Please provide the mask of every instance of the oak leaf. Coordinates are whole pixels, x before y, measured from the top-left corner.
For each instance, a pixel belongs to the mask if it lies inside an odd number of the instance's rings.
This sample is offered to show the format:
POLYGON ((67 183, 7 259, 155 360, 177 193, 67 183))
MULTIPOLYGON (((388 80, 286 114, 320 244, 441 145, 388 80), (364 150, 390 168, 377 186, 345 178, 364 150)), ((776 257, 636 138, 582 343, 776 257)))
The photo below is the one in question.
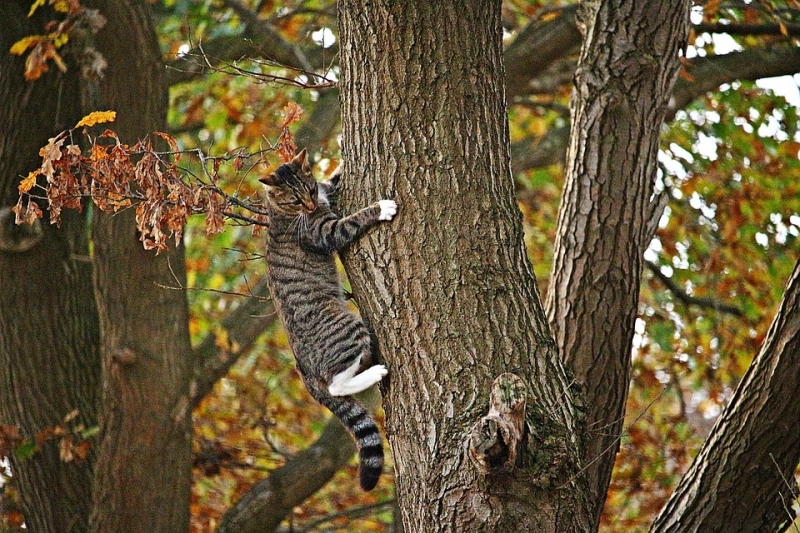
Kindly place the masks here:
POLYGON ((33 171, 28 174, 28 176, 21 181, 18 187, 19 194, 26 193, 36 184, 36 180, 38 173, 37 171, 33 171))
POLYGON ((92 126, 100 123, 113 122, 116 118, 116 111, 95 111, 83 117, 76 125, 75 128, 83 126, 92 126))

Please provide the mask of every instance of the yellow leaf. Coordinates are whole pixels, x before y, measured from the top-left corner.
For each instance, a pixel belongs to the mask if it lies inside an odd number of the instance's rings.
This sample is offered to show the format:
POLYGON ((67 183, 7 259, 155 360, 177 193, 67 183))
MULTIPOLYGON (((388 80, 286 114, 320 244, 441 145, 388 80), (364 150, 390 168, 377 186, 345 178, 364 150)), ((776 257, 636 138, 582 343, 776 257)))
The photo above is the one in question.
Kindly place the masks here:
POLYGON ((53 41, 54 46, 57 48, 64 46, 69 40, 69 33, 55 33, 50 35, 53 41))
POLYGON ((19 193, 27 193, 36 183, 36 179, 39 172, 33 171, 28 174, 28 176, 21 181, 18 187, 19 193))
POLYGON ((95 111, 85 116, 76 124, 75 128, 83 126, 92 126, 99 123, 112 122, 116 119, 116 111, 95 111))
POLYGON ((64 13, 68 13, 70 10, 68 2, 65 0, 56 0, 53 4, 53 9, 58 12, 64 13))
POLYGON ((30 35, 32 36, 27 36, 14 43, 10 49, 10 53, 16 55, 22 55, 25 51, 39 43, 41 41, 45 39, 45 36, 39 35, 30 35))
POLYGON ((28 15, 28 17, 31 17, 37 8, 45 4, 45 0, 35 0, 35 1, 32 5, 28 15))

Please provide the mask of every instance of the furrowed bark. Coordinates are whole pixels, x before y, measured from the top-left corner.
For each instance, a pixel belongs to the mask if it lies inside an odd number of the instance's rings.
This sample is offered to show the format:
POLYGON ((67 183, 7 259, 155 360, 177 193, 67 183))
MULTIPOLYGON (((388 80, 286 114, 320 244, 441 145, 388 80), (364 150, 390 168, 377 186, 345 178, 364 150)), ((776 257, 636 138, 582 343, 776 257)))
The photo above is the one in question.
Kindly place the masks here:
MULTIPOLYGON (((61 73, 55 67, 35 81, 24 80, 25 58, 7 53, 13 43, 27 35, 41 34, 48 17, 43 12, 28 18, 29 0, 0 2, 0 16, 5 28, 0 33, 0 180, 0 344, 0 424, 19 426, 23 437, 32 439, 41 431, 56 426, 75 408, 80 414, 74 422, 91 428, 97 421, 97 393, 99 381, 99 323, 91 286, 91 265, 88 259, 85 215, 65 212, 60 228, 50 225, 46 217, 38 227, 14 226, 14 214, 8 209, 17 202, 19 180, 42 164, 38 152, 50 137, 75 124, 80 117, 78 80, 73 72, 61 73)), ((28 459, 10 457, 14 480, 21 497, 27 530, 38 533, 85 532, 90 511, 93 453, 84 461, 66 462, 59 457, 58 443, 50 441, 28 459)))
POLYGON ((644 2, 620 0, 604 2, 583 2, 578 19, 585 35, 573 92, 571 141, 567 156, 566 182, 560 209, 553 264, 547 298, 547 311, 561 355, 584 389, 587 408, 585 461, 592 495, 594 521, 599 520, 618 446, 629 381, 631 343, 638 301, 644 251, 651 238, 647 230, 657 166, 659 133, 679 67, 679 53, 685 45, 689 8, 688 1, 644 2))
MULTIPOLYGON (((93 224, 95 259, 95 290, 101 317, 102 374, 103 378, 101 438, 97 464, 91 530, 97 533, 139 532, 170 533, 189 530, 189 500, 191 480, 191 419, 189 393, 192 365, 188 331, 188 310, 185 293, 158 286, 186 285, 182 245, 158 255, 142 248, 135 229, 133 209, 111 216, 98 213, 93 224)), ((152 132, 164 130, 167 104, 164 68, 146 3, 133 0, 97 1, 97 6, 109 22, 97 36, 97 46, 110 65, 99 87, 100 109, 114 109, 118 114, 113 127, 123 142, 132 144, 152 132)))
POLYGON ((394 456, 398 499, 406 532, 588 531, 589 523, 576 463, 577 443, 569 382, 555 352, 525 249, 509 163, 499 2, 449 2, 444 4, 421 0, 388 3, 348 0, 339 2, 343 144, 342 204, 347 212, 381 198, 395 198, 400 210, 394 221, 379 226, 343 256, 359 307, 374 325, 389 372, 383 387, 388 439, 394 456), (487 414, 493 379, 510 371, 526 383, 526 427, 534 428, 515 468, 482 473, 466 457, 471 428, 487 414))

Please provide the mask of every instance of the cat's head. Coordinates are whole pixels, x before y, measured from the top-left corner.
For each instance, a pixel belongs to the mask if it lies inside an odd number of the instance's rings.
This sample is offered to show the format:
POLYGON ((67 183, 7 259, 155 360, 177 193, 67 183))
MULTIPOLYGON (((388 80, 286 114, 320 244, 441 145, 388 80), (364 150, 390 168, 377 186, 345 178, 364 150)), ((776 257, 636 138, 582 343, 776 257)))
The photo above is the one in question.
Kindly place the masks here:
POLYGON ((302 149, 291 161, 282 165, 275 171, 259 180, 265 185, 268 200, 275 209, 288 215, 304 215, 313 212, 318 207, 318 186, 311 172, 311 166, 308 161, 306 149, 302 149))

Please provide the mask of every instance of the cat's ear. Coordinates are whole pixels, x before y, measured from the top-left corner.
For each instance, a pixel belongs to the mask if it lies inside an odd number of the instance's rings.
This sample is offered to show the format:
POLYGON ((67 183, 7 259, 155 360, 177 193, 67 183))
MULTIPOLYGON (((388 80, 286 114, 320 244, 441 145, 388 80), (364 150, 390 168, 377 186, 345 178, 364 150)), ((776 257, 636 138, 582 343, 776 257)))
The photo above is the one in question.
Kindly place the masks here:
POLYGON ((259 178, 259 181, 265 185, 276 186, 280 185, 284 181, 276 174, 278 173, 273 172, 266 176, 259 178))
POLYGON ((295 155, 291 162, 295 165, 299 167, 306 172, 311 172, 311 167, 307 159, 307 151, 304 147, 300 152, 295 155))

